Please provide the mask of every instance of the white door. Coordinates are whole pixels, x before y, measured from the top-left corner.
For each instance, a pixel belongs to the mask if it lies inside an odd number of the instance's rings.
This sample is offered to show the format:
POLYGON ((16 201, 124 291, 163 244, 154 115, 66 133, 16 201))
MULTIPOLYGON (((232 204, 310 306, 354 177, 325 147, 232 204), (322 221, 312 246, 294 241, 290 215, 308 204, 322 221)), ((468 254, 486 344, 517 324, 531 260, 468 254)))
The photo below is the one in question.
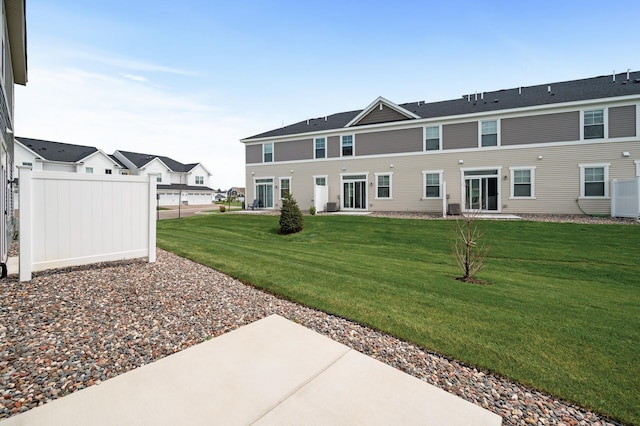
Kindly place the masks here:
POLYGON ((314 177, 314 206, 317 212, 322 212, 326 211, 326 205, 328 201, 328 188, 327 184, 326 177, 314 177))

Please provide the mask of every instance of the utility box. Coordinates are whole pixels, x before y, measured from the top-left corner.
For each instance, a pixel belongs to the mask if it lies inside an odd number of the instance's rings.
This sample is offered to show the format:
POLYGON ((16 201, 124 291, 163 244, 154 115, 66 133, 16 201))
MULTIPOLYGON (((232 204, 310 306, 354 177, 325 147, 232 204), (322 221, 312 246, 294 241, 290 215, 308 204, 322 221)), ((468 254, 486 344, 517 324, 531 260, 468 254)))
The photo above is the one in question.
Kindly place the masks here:
POLYGON ((449 203, 447 209, 447 214, 452 215, 459 215, 461 214, 461 210, 460 205, 459 203, 449 203))
POLYGON ((338 206, 337 202, 327 202, 326 207, 326 211, 329 212, 337 212, 338 210, 338 206))

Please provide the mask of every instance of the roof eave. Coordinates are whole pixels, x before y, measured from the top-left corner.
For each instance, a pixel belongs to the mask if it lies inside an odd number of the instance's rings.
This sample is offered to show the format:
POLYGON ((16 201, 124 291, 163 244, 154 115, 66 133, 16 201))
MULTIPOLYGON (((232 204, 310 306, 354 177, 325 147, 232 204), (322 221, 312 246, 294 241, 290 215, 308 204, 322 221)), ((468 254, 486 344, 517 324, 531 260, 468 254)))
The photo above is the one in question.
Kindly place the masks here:
POLYGON ((7 26, 14 81, 17 84, 26 85, 27 81, 27 36, 26 23, 25 0, 5 0, 7 26))

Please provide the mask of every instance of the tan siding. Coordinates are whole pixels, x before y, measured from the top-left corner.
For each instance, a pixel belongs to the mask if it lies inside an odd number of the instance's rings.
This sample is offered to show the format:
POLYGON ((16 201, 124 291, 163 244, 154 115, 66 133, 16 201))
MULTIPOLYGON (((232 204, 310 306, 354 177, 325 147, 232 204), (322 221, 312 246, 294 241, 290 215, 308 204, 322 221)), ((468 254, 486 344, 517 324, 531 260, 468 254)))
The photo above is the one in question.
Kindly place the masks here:
POLYGON ((300 140, 284 142, 279 142, 274 144, 274 161, 293 161, 298 160, 313 159, 313 139, 307 139, 303 140, 300 140))
POLYGON ((580 137, 580 117, 578 111, 564 113, 548 114, 501 119, 501 146, 539 143, 572 141, 577 141, 580 137))
MULTIPOLYGON (((584 143, 573 145, 483 150, 468 152, 440 152, 401 156, 373 158, 359 157, 328 161, 259 165, 246 165, 247 199, 254 199, 253 178, 264 176, 291 176, 293 192, 302 210, 308 209, 313 200, 313 175, 328 175, 329 201, 339 202, 340 188, 340 173, 369 173, 367 188, 369 211, 406 211, 441 212, 442 200, 422 200, 423 170, 444 170, 443 178, 447 185, 448 203, 461 203, 461 168, 486 167, 502 167, 500 183, 500 203, 503 213, 548 213, 581 214, 575 201, 580 195, 579 171, 578 164, 597 163, 611 163, 609 174, 610 179, 635 177, 635 164, 627 158, 621 157, 620 152, 637 150, 639 141, 584 143), (510 199, 510 176, 509 167, 530 167, 535 166, 535 199, 510 199), (375 172, 393 172, 392 185, 393 200, 375 200, 375 172), (460 159, 464 161, 463 165, 457 164, 460 159), (537 159, 542 154, 542 160, 537 159)), ((610 199, 592 200, 579 200, 581 208, 591 214, 610 214, 610 199)))
POLYGON ((340 157, 340 138, 337 136, 333 136, 328 138, 327 145, 327 155, 329 158, 336 157, 340 157))
POLYGON ((409 118, 386 106, 382 104, 382 109, 380 109, 380 105, 378 105, 368 114, 364 116, 361 120, 356 123, 356 125, 364 125, 380 123, 397 121, 408 120, 409 118))
POLYGON ((626 106, 609 108, 609 138, 628 137, 636 136, 636 105, 630 105, 626 106))
POLYGON ((420 152, 423 148, 423 144, 422 140, 423 132, 422 127, 418 128, 389 131, 358 134, 356 142, 356 156, 396 153, 409 152, 420 152))
POLYGON ((472 122, 460 123, 457 124, 443 125, 443 149, 451 149, 474 148, 478 148, 478 124, 476 120, 472 122))
POLYGON ((246 164, 258 163, 262 163, 262 147, 261 143, 256 145, 246 145, 246 164))

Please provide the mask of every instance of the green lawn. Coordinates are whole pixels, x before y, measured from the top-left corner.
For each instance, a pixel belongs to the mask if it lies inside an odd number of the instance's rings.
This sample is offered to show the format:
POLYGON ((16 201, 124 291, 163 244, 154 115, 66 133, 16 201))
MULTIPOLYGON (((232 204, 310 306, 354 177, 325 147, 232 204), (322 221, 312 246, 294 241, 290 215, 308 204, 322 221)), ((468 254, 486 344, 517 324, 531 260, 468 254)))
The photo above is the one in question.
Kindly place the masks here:
POLYGON ((495 284, 483 286, 464 283, 451 279, 458 274, 451 251, 452 222, 341 216, 305 216, 305 231, 285 237, 277 234, 279 216, 216 215, 158 222, 157 245, 300 303, 363 323, 454 358, 509 377, 626 422, 640 424, 640 227, 621 225, 590 225, 526 222, 481 222, 492 249, 485 269, 478 277, 495 284))

